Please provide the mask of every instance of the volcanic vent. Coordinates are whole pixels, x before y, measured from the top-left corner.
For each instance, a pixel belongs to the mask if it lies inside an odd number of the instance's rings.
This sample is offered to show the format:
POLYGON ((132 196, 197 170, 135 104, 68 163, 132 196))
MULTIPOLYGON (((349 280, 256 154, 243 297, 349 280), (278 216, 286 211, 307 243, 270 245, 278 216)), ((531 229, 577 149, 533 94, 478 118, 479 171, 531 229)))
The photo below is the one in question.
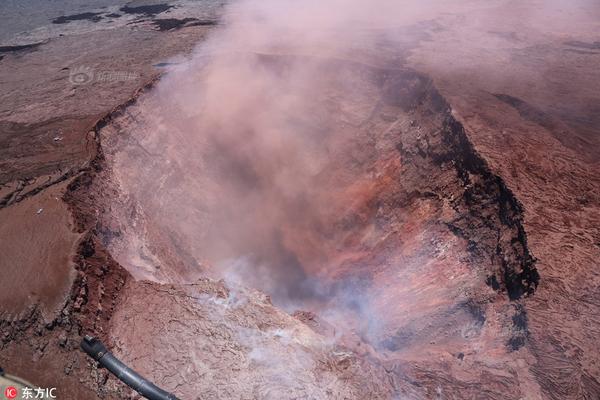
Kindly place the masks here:
POLYGON ((531 380, 527 367, 515 364, 506 372, 510 352, 521 349, 527 338, 527 318, 517 300, 534 292, 539 279, 523 230, 519 203, 477 154, 443 98, 426 76, 385 63, 369 64, 355 58, 309 56, 302 54, 233 53, 167 78, 100 130, 106 166, 97 178, 106 194, 98 232, 112 256, 137 279, 148 279, 164 285, 134 283, 112 322, 114 339, 126 359, 169 387, 184 379, 193 394, 217 387, 230 394, 246 390, 237 380, 260 378, 265 391, 281 377, 278 368, 287 365, 283 353, 292 352, 295 358, 282 390, 291 395, 331 396, 321 387, 294 389, 293 375, 325 376, 319 364, 332 362, 329 390, 337 391, 349 382, 360 386, 368 382, 366 392, 352 390, 344 396, 386 398, 398 393, 423 398, 445 389, 468 399, 482 389, 470 382, 467 371, 476 368, 485 374, 489 395, 515 399, 523 396, 518 382, 531 380), (178 354, 197 354, 197 347, 213 349, 207 354, 190 357, 167 356, 166 364, 188 371, 165 381, 159 364, 134 364, 150 348, 170 348, 174 342, 183 343, 200 331, 208 338, 187 343, 178 354), (271 296, 274 305, 294 314, 301 321, 291 322, 265 300, 239 286, 256 288, 271 296), (203 277, 225 280, 214 287, 204 279, 184 290, 170 284, 190 284, 203 277), (203 375, 204 368, 223 371, 225 361, 235 367, 224 374, 203 375), (235 358, 226 360, 215 353, 224 347, 232 347, 235 358), (176 304, 192 302, 178 313, 169 297, 180 297, 176 304), (136 343, 143 330, 153 343, 136 343), (315 333, 298 333, 299 326, 310 326, 315 333), (240 81, 252 84, 240 91, 240 81), (258 376, 246 378, 249 368, 258 376), (276 320, 264 320, 274 311, 276 320), (138 306, 152 303, 154 310, 138 306), (274 348, 271 339, 284 344, 274 348))

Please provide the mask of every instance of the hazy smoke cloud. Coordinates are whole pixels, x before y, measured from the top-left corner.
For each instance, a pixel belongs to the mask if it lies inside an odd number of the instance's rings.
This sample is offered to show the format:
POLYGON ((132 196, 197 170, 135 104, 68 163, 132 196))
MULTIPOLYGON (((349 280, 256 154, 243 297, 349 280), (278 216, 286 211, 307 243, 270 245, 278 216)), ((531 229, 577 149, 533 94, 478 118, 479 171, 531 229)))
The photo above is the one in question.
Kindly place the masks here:
POLYGON ((360 314, 363 334, 379 326, 365 291, 370 282, 358 273, 352 277, 339 275, 337 267, 345 250, 353 246, 362 228, 371 222, 367 211, 359 215, 354 208, 367 195, 354 182, 373 172, 363 171, 363 165, 373 159, 373 153, 357 150, 356 133, 365 131, 376 109, 386 77, 381 67, 398 55, 392 51, 378 57, 378 46, 389 44, 395 34, 394 27, 410 14, 406 6, 390 1, 367 2, 361 1, 265 1, 245 0, 230 5, 223 18, 223 25, 197 49, 191 61, 172 70, 140 107, 139 114, 133 112, 128 141, 120 145, 115 155, 115 173, 129 201, 136 205, 129 233, 112 248, 119 262, 138 272, 136 277, 160 280, 181 280, 181 273, 169 272, 168 259, 178 255, 187 266, 190 277, 195 273, 194 259, 209 270, 201 272, 264 290, 277 304, 291 310, 300 307, 318 309, 331 321, 346 320, 349 314, 360 314), (165 251, 162 241, 170 241, 174 250, 165 251))
MULTIPOLYGON (((121 189, 140 206, 133 235, 146 237, 121 244, 116 255, 122 263, 152 271, 151 265, 162 263, 161 275, 146 273, 137 276, 162 280, 175 279, 164 267, 165 254, 180 256, 191 274, 196 263, 210 266, 208 273, 259 288, 271 294, 277 304, 291 307, 329 302, 333 309, 344 308, 368 316, 369 300, 362 289, 370 283, 356 272, 354 281, 337 273, 344 251, 351 248, 373 217, 368 210, 357 209, 356 203, 367 203, 377 188, 357 186, 356 181, 368 181, 368 174, 378 173, 361 169, 375 156, 355 142, 359 132, 367 138, 371 118, 377 111, 385 84, 413 42, 424 38, 405 27, 440 16, 454 18, 448 11, 458 11, 481 3, 466 1, 325 0, 242 0, 227 6, 221 26, 196 51, 190 62, 172 69, 134 118, 130 142, 115 155, 121 189), (157 241, 149 226, 161 232, 160 240, 170 240, 177 251, 162 254, 157 244, 139 243, 157 241)), ((459 37, 465 44, 482 31, 495 29, 483 18, 476 29, 459 37)), ((476 69, 464 47, 460 47, 462 68, 476 69)), ((457 49, 445 44, 450 58, 457 49)), ((449 61, 435 67, 451 69, 449 61)), ((369 320, 367 330, 379 322, 369 320)))
MULTIPOLYGON (((317 289, 308 275, 314 276, 327 267, 329 246, 335 246, 336 207, 343 207, 336 192, 341 184, 332 181, 327 171, 337 162, 338 147, 353 133, 345 126, 356 127, 370 114, 377 92, 377 78, 353 60, 368 51, 375 37, 368 27, 380 23, 365 15, 372 4, 335 0, 326 2, 260 1, 242 1, 231 5, 224 18, 224 27, 199 48, 190 64, 171 74, 159 87, 160 107, 156 131, 161 136, 156 142, 165 149, 166 162, 157 170, 164 176, 179 176, 177 181, 170 179, 164 182, 152 201, 161 215, 170 215, 169 224, 186 235, 199 259, 208 260, 217 274, 242 276, 245 283, 266 289, 277 300, 322 296, 322 289, 317 289), (162 201, 176 193, 180 197, 162 201)), ((383 11, 393 3, 382 2, 383 11)))

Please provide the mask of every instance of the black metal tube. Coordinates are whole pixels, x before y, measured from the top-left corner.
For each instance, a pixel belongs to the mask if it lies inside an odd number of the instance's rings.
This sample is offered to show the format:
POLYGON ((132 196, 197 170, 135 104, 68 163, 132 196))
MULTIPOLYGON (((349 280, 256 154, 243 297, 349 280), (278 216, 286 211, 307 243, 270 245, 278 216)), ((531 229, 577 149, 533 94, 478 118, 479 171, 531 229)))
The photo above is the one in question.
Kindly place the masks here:
POLYGON ((158 387, 144 378, 124 364, 110 353, 100 340, 91 336, 85 336, 81 343, 82 350, 97 361, 101 366, 105 368, 130 387, 149 400, 179 400, 176 396, 158 387))

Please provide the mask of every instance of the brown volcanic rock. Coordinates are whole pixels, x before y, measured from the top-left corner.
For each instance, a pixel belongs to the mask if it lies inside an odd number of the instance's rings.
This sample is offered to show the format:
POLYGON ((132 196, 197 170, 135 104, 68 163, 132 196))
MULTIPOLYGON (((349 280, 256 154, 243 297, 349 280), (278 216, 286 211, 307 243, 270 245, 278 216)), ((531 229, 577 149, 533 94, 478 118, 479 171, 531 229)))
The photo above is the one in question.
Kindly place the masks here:
MULTIPOLYGON (((565 147, 544 128, 523 120, 511 110, 500 108, 500 112, 479 111, 481 117, 467 116, 464 120, 474 142, 494 167, 503 175, 522 203, 525 217, 524 226, 527 233, 529 247, 538 260, 536 266, 541 276, 540 287, 533 296, 524 303, 528 322, 528 345, 538 361, 532 369, 548 398, 594 398, 600 391, 598 378, 596 322, 592 316, 600 312, 598 288, 600 281, 595 270, 600 252, 598 244, 600 220, 597 210, 600 206, 598 173, 600 169, 597 162, 589 163, 582 160, 579 154, 565 147), (490 135, 489 122, 482 123, 481 118, 494 121, 495 129, 505 131, 504 141, 497 135, 490 135), (508 158, 504 155, 513 152, 516 156, 508 158)), ((487 100, 479 98, 479 108, 487 100)))
MULTIPOLYGON (((598 353, 598 321, 596 317, 600 312, 600 279, 597 268, 600 251, 600 183, 598 106, 600 99, 597 50, 593 50, 594 34, 598 31, 597 6, 587 2, 573 2, 567 15, 558 9, 559 5, 545 5, 524 20, 501 18, 516 12, 512 6, 501 5, 474 13, 471 19, 441 23, 447 31, 432 34, 432 40, 413 53, 412 63, 432 76, 455 110, 458 120, 464 124, 467 136, 495 174, 499 175, 521 204, 523 212, 523 226, 541 278, 538 290, 522 304, 528 325, 526 346, 536 358, 531 369, 546 399, 597 398, 600 392, 598 353), (478 30, 485 23, 487 34, 478 30), (573 51, 587 47, 587 52, 573 51)), ((518 7, 526 13, 532 10, 523 2, 518 7)))
POLYGON ((317 399, 335 398, 358 399, 386 399, 392 396, 393 389, 382 366, 361 358, 351 350, 336 345, 332 337, 321 336, 294 318, 272 306, 267 296, 259 292, 238 288, 228 288, 223 283, 203 279, 193 284, 181 285, 162 285, 149 282, 130 282, 125 288, 125 294, 111 321, 115 354, 141 373, 181 398, 192 399, 276 399, 305 397, 317 399))
POLYGON ((0 281, 0 301, 3 306, 0 312, 0 319, 5 320, 19 319, 34 305, 41 304, 41 312, 47 322, 51 322, 63 306, 65 293, 69 293, 73 278, 73 265, 71 261, 76 251, 76 244, 80 238, 79 234, 73 231, 73 223, 65 205, 61 198, 67 184, 63 183, 49 188, 34 198, 28 198, 9 208, 0 209, 0 239, 3 249, 0 265, 3 277, 0 281), (23 268, 24 264, 33 268, 23 268))
MULTIPOLYGON (((112 381, 107 382, 106 371, 98 371, 78 348, 83 331, 94 333, 106 340, 106 326, 128 274, 112 260, 94 230, 97 218, 97 200, 102 194, 89 187, 102 166, 94 130, 100 120, 121 104, 131 99, 139 88, 159 75, 161 70, 152 66, 182 52, 187 52, 207 31, 206 27, 184 28, 176 34, 155 32, 151 26, 109 26, 99 30, 72 29, 63 35, 56 32, 64 26, 48 29, 50 36, 31 49, 5 48, 0 61, 1 88, 0 93, 0 236, 2 306, 0 310, 0 364, 6 371, 44 387, 57 387, 60 398, 86 399, 102 394, 109 398, 123 398, 112 381), (92 81, 79 85, 71 81, 71 74, 82 70, 96 73, 92 81), (126 72, 128 79, 106 79, 106 71, 116 73, 126 72)), ((183 6, 178 12, 187 12, 183 6)))

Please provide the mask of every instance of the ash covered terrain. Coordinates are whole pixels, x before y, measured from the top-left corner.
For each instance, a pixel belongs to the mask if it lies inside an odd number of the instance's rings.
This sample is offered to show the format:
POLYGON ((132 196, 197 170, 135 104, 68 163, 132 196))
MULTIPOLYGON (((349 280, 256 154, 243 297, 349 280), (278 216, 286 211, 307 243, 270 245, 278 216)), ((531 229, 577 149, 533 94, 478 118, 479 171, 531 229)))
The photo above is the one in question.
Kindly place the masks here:
POLYGON ((592 1, 452 1, 402 2, 243 0, 225 3, 210 1, 64 3, 59 7, 31 9, 8 1, 0 13, 8 22, 0 33, 0 139, 1 367, 42 387, 57 387, 60 399, 140 397, 79 350, 82 335, 97 335, 123 362, 182 399, 595 399, 600 397, 599 313, 600 199, 600 46, 600 7, 592 1))

